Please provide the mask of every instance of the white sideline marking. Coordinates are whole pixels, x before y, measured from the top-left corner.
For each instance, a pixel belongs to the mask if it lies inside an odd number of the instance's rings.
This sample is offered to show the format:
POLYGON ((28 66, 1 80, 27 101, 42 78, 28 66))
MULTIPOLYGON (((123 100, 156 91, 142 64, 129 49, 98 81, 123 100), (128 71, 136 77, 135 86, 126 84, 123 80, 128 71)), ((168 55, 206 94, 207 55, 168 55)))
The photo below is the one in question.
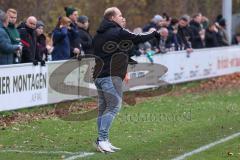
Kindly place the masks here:
POLYGON ((25 153, 40 154, 76 154, 72 152, 62 151, 27 151, 17 150, 7 149, 5 150, 0 150, 0 152, 10 152, 25 153))
POLYGON ((89 156, 94 155, 94 153, 88 152, 76 152, 60 151, 28 151, 18 150, 6 149, 4 150, 0 150, 0 154, 2 151, 2 153, 11 152, 24 153, 39 154, 64 154, 66 156, 71 156, 67 158, 64 160, 74 160, 78 158, 81 158, 89 156))
POLYGON ((227 137, 223 138, 219 140, 209 144, 201 147, 190 152, 184 154, 180 156, 173 159, 171 160, 184 160, 185 158, 201 152, 209 149, 217 145, 233 139, 239 136, 240 136, 240 132, 239 132, 237 133, 236 133, 227 137))
POLYGON ((95 153, 88 153, 84 152, 78 155, 75 155, 65 159, 66 160, 74 160, 78 158, 86 157, 94 154, 95 153))

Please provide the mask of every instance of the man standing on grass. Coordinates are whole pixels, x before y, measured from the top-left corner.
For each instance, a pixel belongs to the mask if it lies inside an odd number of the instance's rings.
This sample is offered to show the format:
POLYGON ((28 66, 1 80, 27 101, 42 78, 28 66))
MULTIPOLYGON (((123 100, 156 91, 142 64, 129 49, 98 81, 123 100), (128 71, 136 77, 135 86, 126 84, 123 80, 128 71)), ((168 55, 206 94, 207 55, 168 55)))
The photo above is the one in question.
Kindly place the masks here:
POLYGON ((120 148, 115 147, 110 143, 109 138, 109 131, 112 123, 116 115, 119 111, 121 107, 122 99, 122 92, 123 80, 127 72, 127 70, 129 55, 131 53, 133 46, 155 38, 159 39, 160 37, 159 33, 155 31, 150 33, 140 34, 135 34, 124 29, 125 19, 122 15, 121 11, 117 7, 112 7, 105 10, 104 17, 101 23, 93 40, 94 49, 94 53, 96 57, 96 64, 93 76, 95 84, 98 90, 98 116, 97 120, 98 132, 98 137, 96 142, 96 146, 99 151, 104 152, 114 152, 120 148))

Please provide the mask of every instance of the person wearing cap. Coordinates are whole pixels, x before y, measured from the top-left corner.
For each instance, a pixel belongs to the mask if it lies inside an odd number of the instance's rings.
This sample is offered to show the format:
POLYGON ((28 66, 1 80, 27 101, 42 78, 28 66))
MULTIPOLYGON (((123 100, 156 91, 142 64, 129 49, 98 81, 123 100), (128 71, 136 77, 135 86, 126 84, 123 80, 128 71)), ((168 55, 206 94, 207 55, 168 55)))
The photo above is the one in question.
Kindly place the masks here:
POLYGON ((78 11, 74 8, 69 6, 64 8, 66 15, 71 21, 71 22, 70 26, 68 30, 68 34, 70 42, 70 57, 73 58, 80 54, 80 48, 75 46, 75 42, 74 42, 78 36, 78 30, 77 23, 78 15, 78 11))
POLYGON ((11 40, 7 32, 7 27, 9 22, 7 14, 1 10, 0 11, 0 44, 0 65, 2 65, 13 64, 14 54, 16 52, 21 50, 21 46, 20 46, 16 44, 12 44, 11 40))
MULTIPOLYGON (((9 8, 6 13, 7 13, 7 14, 9 18, 9 23, 7 29, 9 36, 11 40, 12 44, 21 45, 19 32, 18 31, 16 28, 17 16, 17 11, 15 9, 11 8, 9 8)), ((14 53, 14 63, 19 63, 20 61, 21 56, 20 52, 18 53, 14 53)))
POLYGON ((149 31, 150 28, 156 28, 154 29, 159 30, 160 29, 162 24, 164 20, 162 16, 160 15, 156 15, 152 18, 151 22, 143 27, 143 32, 145 32, 149 31))
POLYGON ((85 54, 93 54, 93 50, 92 37, 89 32, 89 20, 87 16, 83 15, 81 16, 79 16, 77 20, 78 31, 78 35, 75 40, 75 45, 76 47, 80 47, 82 50, 81 49, 81 53, 82 55, 84 51, 85 54))
POLYGON ((44 26, 45 26, 43 22, 39 20, 40 21, 37 21, 36 29, 37 37, 37 51, 40 57, 41 61, 41 65, 44 66, 45 64, 46 59, 47 61, 47 56, 48 52, 46 46, 46 36, 44 34, 44 26))

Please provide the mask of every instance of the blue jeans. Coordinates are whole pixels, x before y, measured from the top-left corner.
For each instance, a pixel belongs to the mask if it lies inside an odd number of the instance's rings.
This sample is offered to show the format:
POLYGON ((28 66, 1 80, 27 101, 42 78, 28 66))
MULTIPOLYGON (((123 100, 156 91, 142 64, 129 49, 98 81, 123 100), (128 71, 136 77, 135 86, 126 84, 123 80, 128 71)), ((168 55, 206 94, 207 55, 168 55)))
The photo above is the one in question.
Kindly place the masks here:
POLYGON ((96 78, 95 83, 96 86, 98 91, 98 116, 97 120, 98 132, 98 140, 103 141, 105 141, 109 139, 109 131, 112 123, 116 115, 119 111, 121 107, 122 103, 122 89, 123 83, 121 78, 116 76, 111 76, 113 77, 96 78))

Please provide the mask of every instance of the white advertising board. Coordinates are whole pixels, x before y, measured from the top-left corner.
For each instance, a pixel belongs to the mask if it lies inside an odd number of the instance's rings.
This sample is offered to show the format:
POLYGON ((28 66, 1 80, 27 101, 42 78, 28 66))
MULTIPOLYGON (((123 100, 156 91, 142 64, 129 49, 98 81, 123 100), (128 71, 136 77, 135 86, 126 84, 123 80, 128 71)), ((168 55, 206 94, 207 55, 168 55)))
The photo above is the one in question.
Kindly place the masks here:
MULTIPOLYGON (((91 77, 93 65, 95 64, 94 59, 84 59, 80 61, 73 60, 69 61, 48 62, 45 67, 38 66, 34 66, 31 64, 23 64, 0 66, 0 111, 12 110, 34 106, 50 104, 68 100, 80 99, 86 97, 95 96, 97 93, 91 77)), ((232 47, 227 47, 207 49, 196 50, 188 57, 186 51, 177 52, 173 52, 165 54, 157 54, 153 56, 154 64, 150 64, 150 63, 146 56, 135 57, 139 64, 128 67, 127 79, 125 82, 125 91, 130 90, 139 90, 159 86, 164 81, 171 84, 175 84, 190 81, 198 80, 240 72, 240 46, 234 46, 232 47)))
MULTIPOLYGON (((236 46, 237 47, 228 47, 218 48, 206 49, 196 50, 187 57, 187 53, 185 51, 179 52, 174 52, 166 54, 160 54, 154 55, 153 60, 154 58, 154 63, 161 64, 168 68, 167 72, 161 79, 169 83, 173 84, 202 79, 225 75, 237 72, 240 72, 240 47, 236 46)), ((149 61, 146 56, 136 57, 136 60, 141 63, 147 62, 149 61)))
POLYGON ((30 65, 25 65, 21 64, 23 65, 15 65, 3 67, 0 68, 0 111, 17 109, 19 108, 23 108, 27 106, 33 106, 37 105, 46 104, 47 103, 48 91, 48 81, 47 83, 48 77, 47 79, 48 73, 47 75, 48 70, 47 66, 45 67, 36 66, 30 65))

